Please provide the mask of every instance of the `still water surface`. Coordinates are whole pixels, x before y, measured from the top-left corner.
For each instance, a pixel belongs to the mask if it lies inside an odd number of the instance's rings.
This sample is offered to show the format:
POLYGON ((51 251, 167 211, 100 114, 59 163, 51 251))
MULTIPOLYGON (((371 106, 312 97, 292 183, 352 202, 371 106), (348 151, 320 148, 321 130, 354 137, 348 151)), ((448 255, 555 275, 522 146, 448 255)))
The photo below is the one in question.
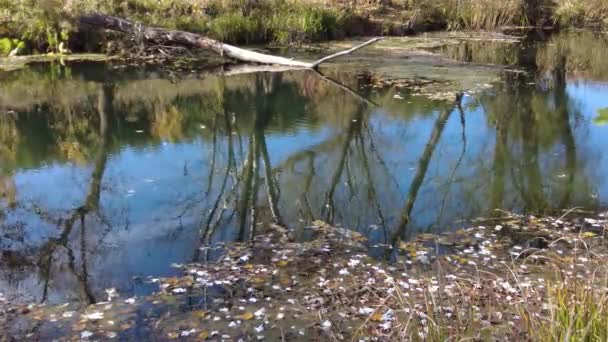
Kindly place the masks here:
MULTIPOLYGON (((404 214, 410 214, 405 236, 454 229, 468 219, 490 215, 496 208, 521 212, 552 212, 574 207, 600 211, 608 205, 608 72, 604 57, 608 54, 608 37, 587 32, 529 39, 517 44, 465 41, 432 50, 458 61, 487 65, 503 64, 526 72, 498 72, 491 88, 464 96, 461 106, 413 95, 415 90, 373 87, 373 73, 409 63, 398 59, 358 72, 325 70, 341 87, 309 71, 231 75, 167 73, 148 69, 115 69, 108 65, 85 63, 32 65, 26 69, 0 74, 0 291, 11 300, 60 302, 71 301, 93 302, 105 298, 104 289, 113 287, 126 294, 144 294, 152 289, 145 277, 171 275, 171 264, 201 259, 199 247, 247 238, 252 222, 277 222, 296 230, 318 218, 365 234, 372 245, 386 243, 404 214)), ((457 76, 477 80, 478 72, 471 66, 458 66, 457 76)), ((409 76, 430 76, 426 68, 408 68, 409 76)), ((433 66, 441 75, 444 66, 433 66)))

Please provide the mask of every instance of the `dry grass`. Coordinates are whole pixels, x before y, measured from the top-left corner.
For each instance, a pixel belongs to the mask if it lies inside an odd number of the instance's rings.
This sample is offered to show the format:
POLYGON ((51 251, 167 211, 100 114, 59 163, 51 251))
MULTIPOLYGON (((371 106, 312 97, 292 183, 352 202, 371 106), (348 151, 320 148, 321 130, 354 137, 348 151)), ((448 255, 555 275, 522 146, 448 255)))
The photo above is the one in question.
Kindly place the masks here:
POLYGON ((523 25, 527 21, 523 12, 523 0, 490 0, 486 1, 474 0, 448 0, 445 8, 454 8, 450 20, 450 28, 455 29, 459 29, 463 28, 476 30, 485 29, 492 29, 508 25, 523 25))
POLYGON ((561 25, 566 26, 604 25, 608 24, 608 1, 602 0, 559 0, 556 5, 553 14, 554 20, 561 25))

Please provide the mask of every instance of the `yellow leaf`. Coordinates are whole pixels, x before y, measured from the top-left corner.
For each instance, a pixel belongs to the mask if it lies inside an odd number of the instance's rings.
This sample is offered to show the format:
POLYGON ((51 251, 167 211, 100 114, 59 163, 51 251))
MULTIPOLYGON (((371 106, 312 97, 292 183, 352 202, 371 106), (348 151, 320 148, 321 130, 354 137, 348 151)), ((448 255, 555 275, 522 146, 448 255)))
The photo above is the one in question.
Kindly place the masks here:
POLYGON ((383 314, 377 311, 375 312, 374 312, 370 318, 370 320, 374 322, 378 322, 382 320, 383 316, 383 314))
POLYGON ((260 277, 255 277, 251 279, 251 282, 255 284, 260 284, 265 282, 265 279, 264 279, 260 277))
POLYGON ((286 260, 282 260, 280 261, 276 264, 280 267, 285 267, 288 263, 288 261, 286 260))
POLYGON ((241 315, 238 315, 234 317, 237 319, 247 321, 252 319, 254 316, 254 314, 250 312, 246 312, 241 315))
POLYGON ((586 232, 581 235, 585 238, 591 238, 596 236, 596 233, 592 232, 586 232))
POLYGON ((248 269, 248 270, 253 268, 253 265, 249 263, 247 265, 246 263, 243 267, 244 269, 248 269))
POLYGON ((209 336, 210 335, 208 331, 207 330, 203 330, 197 335, 197 339, 200 340, 206 340, 209 336))
POLYGON ((207 316, 208 312, 203 310, 197 310, 192 312, 192 314, 196 317, 201 318, 205 318, 207 316))

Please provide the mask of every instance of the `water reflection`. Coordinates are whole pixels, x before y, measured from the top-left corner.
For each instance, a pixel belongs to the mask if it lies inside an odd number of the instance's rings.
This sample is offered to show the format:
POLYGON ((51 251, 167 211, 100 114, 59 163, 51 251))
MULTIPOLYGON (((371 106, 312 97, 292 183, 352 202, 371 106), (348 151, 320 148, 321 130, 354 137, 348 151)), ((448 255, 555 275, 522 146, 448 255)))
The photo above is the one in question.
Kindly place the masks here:
MULTIPOLYGON (((428 100, 402 91, 400 99, 394 97, 397 90, 365 87, 371 80, 363 75, 333 72, 324 77, 309 71, 246 74, 227 77, 211 74, 189 76, 161 73, 155 70, 115 70, 100 64, 42 65, 0 76, 0 207, 1 237, 0 290, 11 299, 57 302, 73 300, 89 303, 103 300, 106 288, 117 287, 120 292, 142 294, 151 289, 144 277, 171 274, 170 264, 214 258, 214 250, 199 250, 198 245, 214 246, 223 241, 247 240, 271 223, 292 229, 297 236, 305 225, 318 218, 365 233, 371 244, 383 244, 424 231, 441 231, 458 225, 457 221, 491 213, 493 208, 531 212, 551 211, 578 206, 594 210, 608 203, 606 127, 593 124, 599 110, 607 106, 608 86, 584 80, 588 71, 596 82, 603 75, 591 58, 576 71, 572 49, 560 48, 563 57, 548 62, 545 56, 556 44, 541 44, 525 52, 530 76, 507 77, 488 92, 459 99, 456 104, 428 100)), ((564 47, 581 38, 557 37, 564 47)), ((605 41, 595 39, 592 51, 603 49, 605 41)))

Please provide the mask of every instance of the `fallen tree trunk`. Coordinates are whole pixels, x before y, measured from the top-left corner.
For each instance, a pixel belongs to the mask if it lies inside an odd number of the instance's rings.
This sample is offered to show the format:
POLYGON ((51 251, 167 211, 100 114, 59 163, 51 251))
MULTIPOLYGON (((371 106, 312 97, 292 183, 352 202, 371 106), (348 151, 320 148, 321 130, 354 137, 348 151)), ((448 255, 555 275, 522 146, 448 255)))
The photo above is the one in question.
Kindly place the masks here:
POLYGON ((89 26, 142 36, 145 40, 161 44, 175 44, 208 50, 223 56, 236 60, 244 62, 286 66, 294 68, 306 68, 317 69, 320 64, 335 58, 349 54, 359 49, 376 42, 382 38, 378 37, 356 46, 348 50, 331 55, 310 63, 272 55, 260 53, 223 43, 213 39, 189 32, 152 27, 148 27, 141 24, 117 17, 99 14, 82 15, 79 19, 80 23, 89 26))

